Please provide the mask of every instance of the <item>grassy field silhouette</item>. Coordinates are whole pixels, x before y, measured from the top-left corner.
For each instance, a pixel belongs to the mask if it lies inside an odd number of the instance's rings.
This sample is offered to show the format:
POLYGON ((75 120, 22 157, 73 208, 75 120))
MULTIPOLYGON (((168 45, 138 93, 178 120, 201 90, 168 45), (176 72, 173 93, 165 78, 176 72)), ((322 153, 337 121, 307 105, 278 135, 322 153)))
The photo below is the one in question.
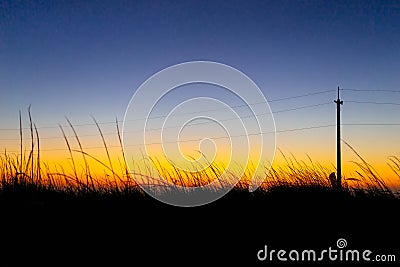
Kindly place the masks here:
MULTIPOLYGON (((83 266, 119 266, 141 262, 169 264, 206 263, 234 263, 243 262, 248 265, 259 264, 254 255, 266 243, 277 246, 298 248, 317 247, 332 244, 340 237, 346 237, 354 247, 360 246, 388 253, 398 253, 399 225, 398 213, 400 206, 399 194, 387 186, 376 170, 354 151, 360 159, 358 177, 344 177, 342 189, 333 188, 329 176, 332 171, 309 158, 308 162, 297 160, 294 156, 286 157, 286 165, 272 167, 260 188, 251 194, 248 190, 248 179, 245 175, 228 194, 213 203, 194 208, 180 208, 161 203, 143 192, 135 182, 136 175, 151 180, 150 173, 131 172, 124 160, 118 169, 112 166, 106 143, 100 127, 96 122, 109 162, 103 162, 85 151, 72 124, 68 121, 80 149, 73 150, 61 126, 70 155, 73 171, 53 170, 41 160, 39 147, 40 137, 31 120, 30 129, 32 142, 29 150, 23 150, 21 137, 21 151, 18 155, 5 153, 0 156, 0 206, 2 215, 3 243, 6 248, 3 252, 5 266, 21 266, 26 262, 53 265, 59 262, 83 266), (110 173, 107 177, 99 178, 91 173, 89 159, 96 161, 110 173), (74 161, 76 155, 84 158, 84 169, 80 171, 74 161)), ((211 172, 200 171, 191 176, 179 170, 168 171, 154 160, 153 162, 164 177, 175 184, 188 187, 201 185, 216 179, 222 170, 218 165, 211 165, 211 172)), ((400 177, 400 158, 392 156, 389 163, 393 171, 400 177)), ((177 188, 155 185, 162 194, 173 194, 177 188)), ((123 152, 120 131, 116 122, 118 137, 123 152)), ((223 183, 214 190, 223 188, 223 183)))

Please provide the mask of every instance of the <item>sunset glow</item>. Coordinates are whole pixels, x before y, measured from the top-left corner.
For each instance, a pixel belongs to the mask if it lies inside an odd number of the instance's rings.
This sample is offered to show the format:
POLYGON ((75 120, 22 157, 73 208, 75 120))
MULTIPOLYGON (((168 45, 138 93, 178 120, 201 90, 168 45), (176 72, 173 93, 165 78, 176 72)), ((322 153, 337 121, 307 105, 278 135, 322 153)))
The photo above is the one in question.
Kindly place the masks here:
MULTIPOLYGON (((34 2, 8 3, 1 10, 0 50, 1 88, 0 109, 0 147, 2 156, 28 159, 33 145, 32 158, 36 160, 39 152, 40 166, 50 172, 63 172, 85 177, 89 165, 91 174, 101 179, 114 171, 122 176, 126 175, 126 163, 131 172, 146 171, 146 164, 155 161, 166 170, 206 168, 209 163, 219 165, 222 171, 231 164, 249 173, 245 166, 272 166, 277 169, 288 164, 284 157, 308 164, 321 164, 327 173, 336 172, 336 107, 337 87, 341 87, 340 96, 344 103, 341 114, 342 139, 353 147, 362 159, 342 141, 343 177, 361 179, 360 163, 364 160, 391 186, 399 187, 400 179, 392 160, 400 155, 398 138, 400 131, 398 116, 400 110, 398 17, 395 8, 383 8, 377 13, 373 6, 335 3, 321 5, 269 2, 254 4, 242 2, 238 5, 209 3, 183 4, 178 10, 173 4, 138 2, 127 4, 104 3, 100 5, 65 3, 44 4, 34 2), (167 83, 156 83, 144 93, 144 101, 138 101, 130 118, 125 118, 132 97, 147 80, 160 71, 175 65, 196 60, 219 62, 243 72, 257 85, 263 96, 245 102, 252 92, 240 78, 231 83, 239 88, 241 96, 215 83, 183 83, 166 95, 157 95, 155 87, 168 87, 176 77, 170 77, 167 83), (159 97, 148 114, 140 113, 146 100, 159 97), (276 137, 275 142, 261 142, 259 136, 276 137), (271 160, 258 161, 261 151, 271 160), (117 132, 125 137, 126 147, 122 146, 117 132), (257 120, 267 124, 264 129, 258 129, 257 120), (269 106, 260 106, 260 101, 265 97, 269 106), (138 146, 145 135, 146 147, 138 146), (28 112, 29 105, 32 118, 32 132, 28 112), (146 119, 146 130, 138 126, 146 119), (20 131, 19 111, 21 115, 22 137, 20 131)), ((224 71, 210 72, 216 80, 229 77, 224 71)), ((201 74, 194 69, 184 79, 201 74)))

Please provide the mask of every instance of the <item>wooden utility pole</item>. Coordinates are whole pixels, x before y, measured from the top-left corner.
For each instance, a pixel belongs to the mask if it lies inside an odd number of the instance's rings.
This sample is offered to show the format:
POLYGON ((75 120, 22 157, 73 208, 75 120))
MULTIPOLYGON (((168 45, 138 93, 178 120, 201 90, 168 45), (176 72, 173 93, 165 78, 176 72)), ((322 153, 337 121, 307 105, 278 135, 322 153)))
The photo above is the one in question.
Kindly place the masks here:
POLYGON ((337 100, 333 101, 336 103, 337 109, 337 188, 340 189, 341 189, 342 186, 341 181, 342 176, 341 175, 341 129, 340 110, 340 106, 343 105, 343 101, 340 100, 340 90, 338 85, 337 98, 337 100))

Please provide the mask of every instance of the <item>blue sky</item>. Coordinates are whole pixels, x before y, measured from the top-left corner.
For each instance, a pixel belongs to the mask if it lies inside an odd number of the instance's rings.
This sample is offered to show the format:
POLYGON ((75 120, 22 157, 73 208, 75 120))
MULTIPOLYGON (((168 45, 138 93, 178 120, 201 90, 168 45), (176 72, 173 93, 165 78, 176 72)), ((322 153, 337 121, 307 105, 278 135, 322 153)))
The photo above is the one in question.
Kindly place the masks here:
MULTIPOLYGON (((14 128, 18 126, 18 110, 26 111, 27 106, 31 105, 35 122, 39 127, 64 123, 64 115, 76 124, 91 122, 91 114, 101 122, 122 118, 131 97, 140 84, 155 73, 174 64, 196 60, 209 60, 223 63, 238 69, 255 81, 268 99, 283 98, 323 90, 334 90, 338 85, 344 88, 367 89, 400 90, 400 1, 97 1, 0 1, 0 128, 14 128)), ((285 129, 335 123, 335 105, 276 115, 277 128, 285 129)), ((343 106, 344 122, 396 122, 399 107, 384 105, 351 104, 343 106)), ((306 153, 304 141, 326 136, 330 151, 329 159, 334 159, 334 128, 315 132, 287 133, 278 136, 278 145, 306 153)), ((366 145, 361 140, 377 139, 395 140, 400 127, 362 129, 353 127, 344 130, 344 136, 350 138, 353 143, 366 145)), ((332 93, 272 103, 270 108, 277 110, 332 101, 337 95, 332 93)), ((344 99, 400 103, 400 93, 343 92, 344 99)), ((400 147, 391 144, 392 151, 384 151, 382 155, 400 153, 400 147)), ((45 137, 46 131, 41 131, 45 137)))

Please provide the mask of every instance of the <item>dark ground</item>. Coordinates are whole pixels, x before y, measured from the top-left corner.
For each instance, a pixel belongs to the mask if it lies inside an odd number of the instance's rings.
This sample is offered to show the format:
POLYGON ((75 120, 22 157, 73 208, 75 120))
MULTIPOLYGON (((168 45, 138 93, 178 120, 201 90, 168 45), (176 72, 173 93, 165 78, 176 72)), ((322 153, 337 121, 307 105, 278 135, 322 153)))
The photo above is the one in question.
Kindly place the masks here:
MULTIPOLYGON (((400 259, 400 199, 378 196, 354 196, 329 190, 303 188, 301 189, 279 189, 271 193, 253 193, 233 191, 217 201, 200 207, 186 208, 170 206, 157 201, 150 197, 137 195, 104 197, 94 196, 73 197, 50 192, 39 192, 33 193, 28 190, 22 192, 2 191, 0 195, 1 220, 0 224, 1 234, 0 266, 166 266, 184 265, 189 266, 225 266, 233 264, 237 266, 283 266, 278 260, 261 262, 257 260, 257 252, 266 245, 271 249, 299 250, 310 249, 320 251, 329 247, 336 248, 336 241, 340 238, 347 239, 347 249, 371 250, 375 254, 395 254, 398 263, 400 259)), ((309 262, 301 264, 296 263, 290 266, 322 266, 321 262, 313 264, 309 262)), ((399 266, 394 263, 384 262, 375 266, 399 266)), ((329 261, 324 261, 322 265, 334 265, 329 261)), ((353 262, 348 266, 359 266, 353 262)), ((363 262, 362 266, 373 266, 363 262)))

